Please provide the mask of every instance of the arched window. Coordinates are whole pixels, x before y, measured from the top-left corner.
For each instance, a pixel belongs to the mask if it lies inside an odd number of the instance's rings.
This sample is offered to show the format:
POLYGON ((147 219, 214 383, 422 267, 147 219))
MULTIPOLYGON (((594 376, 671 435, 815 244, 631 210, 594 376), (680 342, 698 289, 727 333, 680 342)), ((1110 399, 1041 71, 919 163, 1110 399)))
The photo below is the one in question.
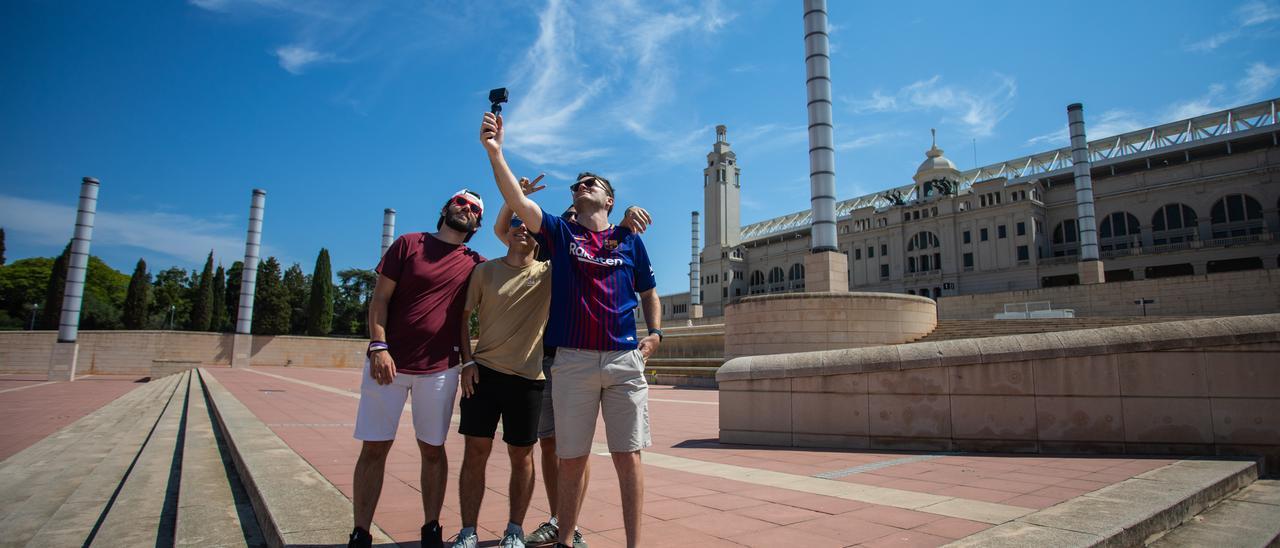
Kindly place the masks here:
POLYGON ((1211 219, 1213 238, 1219 238, 1234 237, 1260 233, 1264 230, 1260 203, 1250 196, 1243 194, 1232 194, 1224 197, 1215 202, 1211 210, 1211 219))
POLYGON ((915 234, 908 242, 908 252, 925 252, 915 256, 907 257, 907 272, 925 272, 941 269, 940 253, 929 254, 926 250, 937 249, 941 247, 939 238, 933 232, 923 231, 915 234))
POLYGON ((803 281, 805 276, 804 266, 800 263, 795 263, 790 268, 788 279, 790 281, 803 281))
POLYGON ((922 231, 913 236, 908 243, 908 251, 912 251, 940 247, 940 241, 934 233, 926 231, 922 231))
POLYGON ((765 282, 764 276, 762 272, 758 270, 752 272, 750 279, 750 285, 755 286, 759 285, 763 285, 765 282))
POLYGON ((1153 245, 1163 245, 1177 243, 1196 239, 1197 221, 1197 215, 1192 207, 1179 203, 1174 203, 1163 206, 1155 212, 1152 219, 1153 245))
POLYGON ((1103 217, 1099 229, 1099 242, 1101 251, 1106 251, 1124 249, 1141 246, 1140 224, 1137 218, 1128 212, 1115 212, 1103 217))
POLYGON ((1075 219, 1067 219, 1057 224, 1054 229, 1052 237, 1053 251, 1054 256, 1078 255, 1078 249, 1075 244, 1078 240, 1078 231, 1075 219))
POLYGON ((784 273, 781 267, 773 267, 770 271, 768 281, 770 284, 781 283, 784 281, 784 273))

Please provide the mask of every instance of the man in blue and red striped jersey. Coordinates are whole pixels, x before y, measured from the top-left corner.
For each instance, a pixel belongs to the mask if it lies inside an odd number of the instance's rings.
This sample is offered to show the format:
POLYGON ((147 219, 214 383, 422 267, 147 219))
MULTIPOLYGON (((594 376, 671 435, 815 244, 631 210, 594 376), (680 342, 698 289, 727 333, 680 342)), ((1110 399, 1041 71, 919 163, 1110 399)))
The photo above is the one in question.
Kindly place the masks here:
POLYGON ((655 352, 661 341, 660 306, 653 270, 641 238, 627 229, 608 224, 608 216, 614 204, 613 188, 607 180, 589 172, 581 174, 571 187, 577 221, 568 221, 545 211, 523 193, 501 150, 504 134, 501 117, 486 112, 481 129, 481 141, 489 156, 497 185, 508 206, 524 220, 528 229, 550 255, 552 264, 552 302, 544 342, 558 348, 554 364, 553 401, 559 462, 559 545, 570 546, 579 511, 579 493, 583 471, 591 449, 597 414, 603 411, 608 445, 619 479, 627 546, 639 546, 643 494, 641 450, 651 444, 648 414, 648 387, 643 374, 644 361, 655 352), (634 308, 641 306, 649 329, 648 335, 638 339, 635 329, 634 308))

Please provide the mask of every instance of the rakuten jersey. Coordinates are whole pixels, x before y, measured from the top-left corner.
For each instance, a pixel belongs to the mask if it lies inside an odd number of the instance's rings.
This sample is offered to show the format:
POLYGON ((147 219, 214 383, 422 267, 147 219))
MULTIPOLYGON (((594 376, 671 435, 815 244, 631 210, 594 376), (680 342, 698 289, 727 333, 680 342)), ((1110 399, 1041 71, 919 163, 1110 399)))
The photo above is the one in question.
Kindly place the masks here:
POLYGON ((614 226, 599 232, 594 232, 550 213, 543 209, 541 231, 534 236, 549 254, 552 265, 552 296, 549 319, 544 340, 546 345, 604 351, 635 349, 638 344, 635 328, 634 310, 638 304, 637 294, 653 289, 656 285, 653 270, 642 240, 628 229, 614 226))

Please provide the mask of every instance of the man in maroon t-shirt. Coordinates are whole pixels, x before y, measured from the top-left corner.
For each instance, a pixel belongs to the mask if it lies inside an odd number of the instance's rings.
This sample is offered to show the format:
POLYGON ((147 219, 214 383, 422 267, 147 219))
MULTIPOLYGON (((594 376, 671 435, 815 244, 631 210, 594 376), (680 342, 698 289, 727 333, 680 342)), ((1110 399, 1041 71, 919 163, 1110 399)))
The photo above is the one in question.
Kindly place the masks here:
POLYGON ((438 519, 443 503, 447 473, 447 460, 443 446, 450 422, 458 384, 457 364, 470 359, 466 322, 462 315, 468 279, 473 268, 485 259, 464 244, 479 228, 484 204, 477 193, 464 189, 450 198, 441 211, 436 233, 413 233, 400 236, 385 253, 377 269, 379 276, 369 308, 370 341, 354 436, 364 442, 354 473, 353 498, 355 527, 349 540, 349 546, 371 546, 369 531, 383 482, 384 468, 406 400, 412 395, 413 422, 422 460, 420 479, 426 525, 422 529, 422 547, 442 547, 442 537, 438 519))

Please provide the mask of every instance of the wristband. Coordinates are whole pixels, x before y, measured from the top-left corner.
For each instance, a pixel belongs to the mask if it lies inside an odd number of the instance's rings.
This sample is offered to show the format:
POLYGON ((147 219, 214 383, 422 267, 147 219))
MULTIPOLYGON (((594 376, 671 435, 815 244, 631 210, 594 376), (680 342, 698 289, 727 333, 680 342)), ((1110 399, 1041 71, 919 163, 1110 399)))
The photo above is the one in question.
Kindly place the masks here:
POLYGON ((369 344, 366 353, 367 357, 371 355, 376 352, 389 351, 389 346, 387 343, 380 341, 374 341, 369 344))
POLYGON ((665 335, 661 329, 651 328, 647 330, 649 335, 657 334, 661 343, 665 335))
POLYGON ((477 364, 477 362, 473 360, 470 360, 460 365, 460 370, 464 370, 466 368, 477 364))

